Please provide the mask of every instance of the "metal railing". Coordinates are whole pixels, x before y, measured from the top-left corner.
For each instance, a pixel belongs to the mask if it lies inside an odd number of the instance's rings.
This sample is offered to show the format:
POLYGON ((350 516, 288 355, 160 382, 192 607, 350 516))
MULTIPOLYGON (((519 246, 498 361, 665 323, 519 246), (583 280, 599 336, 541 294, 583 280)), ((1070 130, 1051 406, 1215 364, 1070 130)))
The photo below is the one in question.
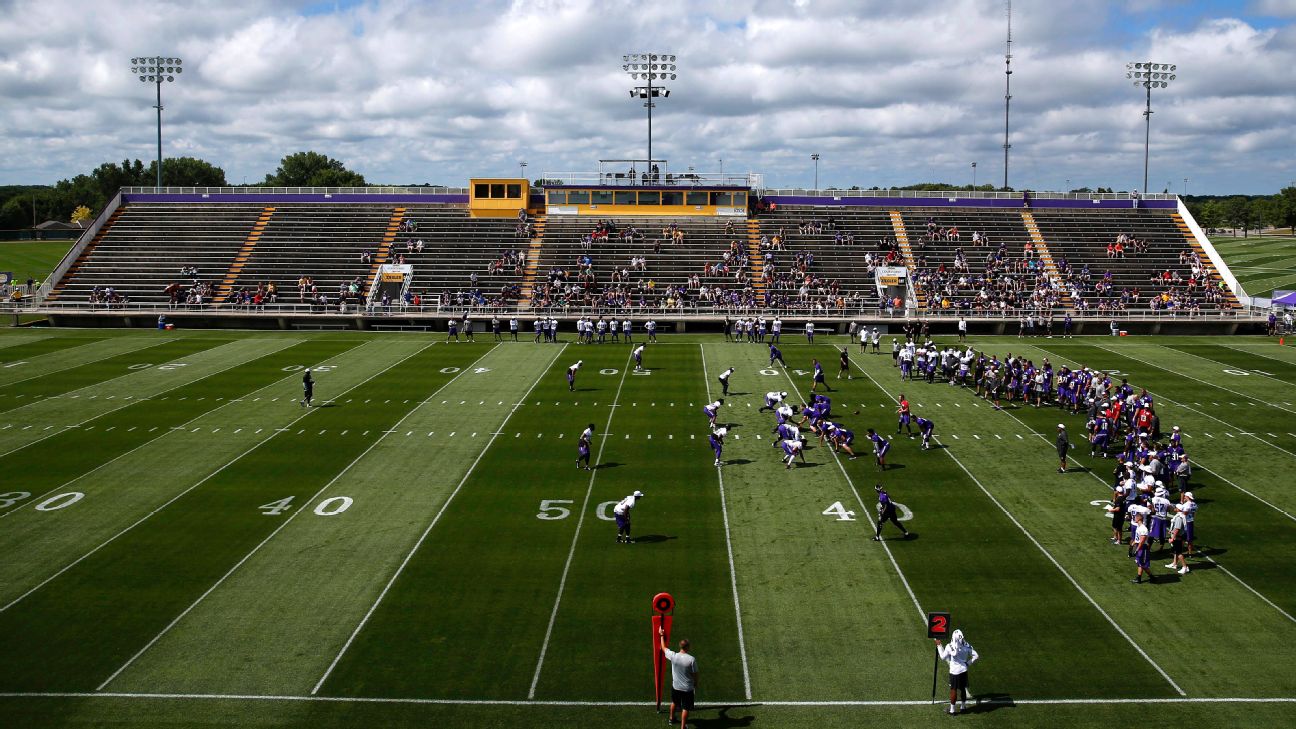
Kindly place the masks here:
MULTIPOLYGON (((819 189, 796 188, 769 188, 757 190, 762 196, 781 196, 851 198, 941 198, 1022 200, 1023 192, 948 190, 933 190, 929 191, 885 189, 875 190, 819 189)), ((1032 191, 1028 194, 1031 200, 1133 200, 1131 193, 1083 193, 1032 191)), ((1176 200, 1177 194, 1150 193, 1138 197, 1142 200, 1176 200)))
POLYGON ((578 172, 544 172, 542 179, 550 184, 604 186, 725 186, 755 188, 762 184, 763 176, 758 173, 697 173, 693 172, 679 173, 660 173, 654 176, 643 170, 639 170, 632 176, 627 172, 610 171, 601 173, 592 171, 578 172))
POLYGON ((468 191, 466 187, 427 186, 411 187, 372 186, 366 187, 166 187, 122 187, 122 193, 131 195, 148 194, 225 195, 258 194, 299 195, 328 195, 337 194, 360 195, 398 194, 419 195, 444 195, 449 194, 466 195, 468 191))
MULTIPOLYGON (((579 317, 656 317, 672 320, 714 320, 727 316, 778 316, 786 319, 839 322, 860 319, 900 321, 940 320, 950 322, 964 317, 971 321, 1016 321, 1028 315, 1040 322, 1043 312, 1033 309, 1008 309, 1000 311, 914 310, 880 310, 876 304, 832 310, 826 313, 810 313, 804 310, 733 306, 692 306, 683 308, 658 306, 611 307, 555 306, 533 309, 520 309, 515 305, 495 307, 486 306, 438 305, 374 307, 368 308, 350 303, 343 309, 339 304, 281 303, 260 305, 208 304, 198 305, 130 302, 112 305, 57 301, 36 305, 26 302, 0 302, 0 311, 31 314, 83 314, 101 316, 146 315, 195 315, 234 318, 244 316, 263 318, 304 315, 380 318, 411 317, 442 318, 467 314, 475 318, 497 316, 505 320, 514 316, 528 320, 540 315, 564 319, 579 317)), ((1227 309, 1204 309, 1195 313, 1184 310, 1153 310, 1148 308, 1101 312, 1053 311, 1054 324, 1060 326, 1066 312, 1076 321, 1228 321, 1264 320, 1269 308, 1239 307, 1227 309)))
POLYGON ((41 284, 35 295, 36 301, 43 301, 67 272, 84 250, 95 237, 120 205, 122 197, 120 192, 106 204, 93 221, 82 233, 75 244, 71 246, 54 269, 41 284))

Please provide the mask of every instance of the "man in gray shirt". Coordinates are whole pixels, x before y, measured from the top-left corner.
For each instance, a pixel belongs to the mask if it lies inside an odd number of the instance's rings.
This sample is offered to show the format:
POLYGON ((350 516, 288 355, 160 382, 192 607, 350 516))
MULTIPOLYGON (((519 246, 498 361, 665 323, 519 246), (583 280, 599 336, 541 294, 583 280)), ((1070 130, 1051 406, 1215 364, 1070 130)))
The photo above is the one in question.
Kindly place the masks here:
POLYGON ((667 722, 673 724, 676 708, 680 709, 680 729, 686 729, 688 712, 694 709, 696 687, 698 676, 696 660, 689 652, 690 642, 686 639, 680 640, 678 652, 671 651, 666 644, 664 629, 659 628, 658 632, 661 649, 672 668, 672 698, 667 722))

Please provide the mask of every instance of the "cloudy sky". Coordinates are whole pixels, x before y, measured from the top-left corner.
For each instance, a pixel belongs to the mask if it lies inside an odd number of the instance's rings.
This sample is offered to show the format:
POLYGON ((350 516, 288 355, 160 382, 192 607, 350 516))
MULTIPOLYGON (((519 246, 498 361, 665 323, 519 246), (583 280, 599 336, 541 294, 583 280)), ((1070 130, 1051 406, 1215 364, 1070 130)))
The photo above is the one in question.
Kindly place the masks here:
MULTIPOLYGON (((339 158, 374 182, 463 185, 470 175, 513 175, 525 159, 528 174, 596 169, 596 159, 646 155, 645 109, 630 97, 621 54, 651 50, 678 55, 679 78, 654 112, 654 153, 676 170, 761 172, 770 187, 810 185, 813 153, 820 153, 820 186, 882 186, 931 180, 970 183, 975 160, 978 182, 1002 181, 1005 8, 1002 0, 767 0, 616 2, 423 2, 395 0, 302 3, 282 0, 209 2, 42 0, 0 0, 0 183, 49 183, 109 160, 155 156, 154 89, 129 73, 130 56, 162 53, 184 58, 185 73, 164 89, 166 155, 199 156, 223 167, 232 183, 259 181, 286 152, 311 149, 339 158)), ((1296 0, 1121 0, 1019 0, 1014 4, 1011 186, 1038 189, 1103 185, 1125 190, 1141 186, 1144 95, 1123 78, 1126 60, 1176 63, 1177 81, 1153 94, 1151 187, 1198 193, 1267 193, 1296 180, 1296 0)))

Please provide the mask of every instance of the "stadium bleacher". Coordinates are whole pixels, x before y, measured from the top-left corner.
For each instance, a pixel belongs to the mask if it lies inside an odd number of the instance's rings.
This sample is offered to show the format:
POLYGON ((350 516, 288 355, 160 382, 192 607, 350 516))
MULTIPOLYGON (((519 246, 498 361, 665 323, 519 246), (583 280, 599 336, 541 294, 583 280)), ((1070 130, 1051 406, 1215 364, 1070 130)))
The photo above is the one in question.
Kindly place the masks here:
POLYGON ((977 302, 975 310, 1091 313, 1164 308, 1166 298, 1180 311, 1195 302, 1203 310, 1240 306, 1174 210, 1057 208, 925 207, 780 205, 751 217, 616 217, 610 235, 585 243, 600 221, 585 215, 540 215, 533 219, 534 235, 518 234, 516 218, 473 218, 464 205, 450 203, 186 202, 139 200, 120 207, 52 289, 47 301, 59 306, 101 305, 108 288, 134 305, 194 304, 190 290, 200 283, 205 308, 235 309, 246 304, 245 296, 272 283, 278 290, 277 304, 262 300, 262 308, 304 306, 298 284, 304 276, 334 305, 342 288, 355 283, 354 305, 362 304, 381 263, 405 262, 414 266, 410 290, 421 305, 413 311, 433 314, 466 309, 571 311, 580 307, 623 308, 719 315, 773 309, 828 317, 866 315, 881 311, 872 265, 904 265, 916 276, 919 312, 953 312, 977 302), (1123 234, 1143 242, 1143 252, 1128 244, 1124 258, 1108 258, 1107 247, 1123 234), (932 229, 958 227, 960 241, 929 234, 932 229), (1003 263, 986 278, 987 258, 1002 250, 1003 263), (808 254, 814 257, 806 272, 787 275, 808 254), (663 229, 672 227, 683 234, 683 242, 663 238, 663 229), (781 235, 783 249, 771 252, 766 244, 781 235), (989 237, 989 246, 973 244, 973 232, 989 237), (645 270, 633 270, 631 259, 643 257, 645 270), (631 227, 640 235, 624 240, 619 233, 631 227), (955 270, 960 249, 967 272, 955 270), (774 275, 763 275, 772 252, 774 275))

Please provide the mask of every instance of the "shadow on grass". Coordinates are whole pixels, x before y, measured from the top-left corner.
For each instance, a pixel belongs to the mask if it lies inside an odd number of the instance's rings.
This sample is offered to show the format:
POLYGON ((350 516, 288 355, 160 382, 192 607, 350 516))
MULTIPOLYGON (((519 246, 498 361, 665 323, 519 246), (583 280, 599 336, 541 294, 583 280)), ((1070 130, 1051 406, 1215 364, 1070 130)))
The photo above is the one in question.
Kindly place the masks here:
POLYGON ((677 539, 679 537, 656 534, 652 534, 635 537, 633 541, 637 544, 652 543, 659 543, 664 541, 677 539))
POLYGON ((708 714, 718 708, 718 713, 715 717, 690 715, 689 720, 690 726, 703 727, 712 727, 719 729, 738 727, 751 727, 757 717, 751 715, 735 717, 730 715, 731 711, 737 710, 744 713, 750 710, 751 706, 725 706, 721 707, 699 707, 695 710, 699 713, 705 712, 708 714))
POLYGON ((722 462, 725 466, 732 465, 746 465, 752 463, 752 461, 748 459, 731 459, 722 462))
POLYGON ((993 693, 975 694, 974 705, 967 710, 966 713, 988 713, 1003 708, 1011 708, 1017 706, 1009 694, 993 693))
POLYGON ((618 467, 625 465, 625 464, 617 462, 609 462, 607 463, 601 463, 595 466, 594 465, 594 470, 599 470, 610 469, 618 467))

